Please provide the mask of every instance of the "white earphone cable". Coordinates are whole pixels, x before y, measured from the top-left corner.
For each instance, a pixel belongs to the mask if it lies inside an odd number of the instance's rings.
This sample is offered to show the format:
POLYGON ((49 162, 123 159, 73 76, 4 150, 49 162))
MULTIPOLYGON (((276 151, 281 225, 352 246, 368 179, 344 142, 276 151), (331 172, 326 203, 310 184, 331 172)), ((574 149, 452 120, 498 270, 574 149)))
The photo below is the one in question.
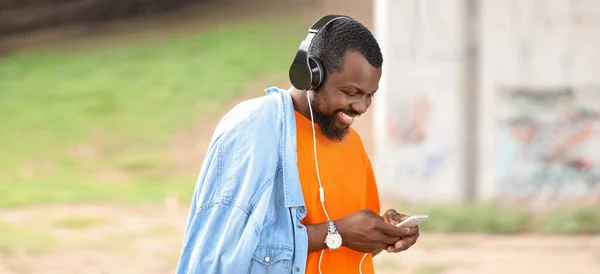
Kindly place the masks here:
MULTIPOLYGON (((311 122, 313 137, 313 145, 315 162, 317 177, 319 185, 319 192, 321 204, 324 212, 328 221, 330 220, 329 216, 326 210, 324 203, 324 193, 320 178, 319 168, 318 163, 316 145, 316 136, 314 124, 313 110, 312 109, 310 97, 310 92, 307 92, 307 99, 309 107, 309 111, 311 116, 311 122)), ((321 267, 321 263, 323 255, 324 249, 320 251, 320 254, 318 266, 319 273, 322 274, 321 267)))
POLYGON ((369 253, 365 253, 363 257, 360 262, 359 267, 359 273, 362 274, 362 266, 363 262, 369 253))
MULTIPOLYGON (((316 146, 316 136, 314 122, 313 112, 310 97, 310 92, 307 92, 307 99, 309 107, 310 117, 311 115, 311 122, 313 137, 313 146, 315 162, 317 177, 319 185, 319 192, 321 204, 324 212, 328 221, 330 221, 330 218, 324 204, 325 199, 324 192, 320 177, 316 146)), ((321 267, 321 263, 323 255, 324 249, 320 253, 318 267, 319 273, 322 274, 321 267)), ((368 254, 366 252, 360 262, 359 269, 359 273, 362 274, 362 265, 364 260, 368 254)))
POLYGON ((324 200, 325 200, 323 187, 321 182, 319 168, 317 156, 316 143, 316 137, 312 107, 311 105, 310 94, 308 93, 307 95, 309 108, 311 117, 311 122, 313 137, 313 145, 315 162, 317 177, 319 185, 319 189, 320 199, 324 212, 328 221, 330 220, 330 218, 325 208, 324 204, 324 200))

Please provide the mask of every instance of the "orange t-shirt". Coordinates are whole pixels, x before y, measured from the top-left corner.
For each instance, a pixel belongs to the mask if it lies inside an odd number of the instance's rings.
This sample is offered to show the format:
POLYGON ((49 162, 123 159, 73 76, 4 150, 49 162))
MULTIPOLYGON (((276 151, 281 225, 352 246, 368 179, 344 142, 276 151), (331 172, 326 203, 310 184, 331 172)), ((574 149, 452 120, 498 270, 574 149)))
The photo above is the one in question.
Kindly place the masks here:
MULTIPOLYGON (((317 138, 317 160, 319 164, 319 171, 325 197, 325 207, 331 220, 339 219, 363 209, 368 208, 380 215, 379 196, 371 164, 358 133, 352 129, 343 141, 338 143, 329 140, 321 133, 317 124, 315 124, 315 131, 317 138)), ((297 130, 297 149, 299 176, 307 210, 307 215, 302 223, 306 225, 326 222, 327 218, 322 207, 319 196, 319 186, 315 164, 311 121, 299 113, 295 111, 297 130)), ((359 265, 364 254, 342 246, 340 249, 334 250, 325 249, 321 263, 322 274, 339 274, 359 273, 359 265)), ((318 274, 319 258, 321 251, 308 254, 306 270, 306 274, 318 274)), ((370 254, 365 258, 362 267, 362 274, 374 273, 372 258, 370 254)))

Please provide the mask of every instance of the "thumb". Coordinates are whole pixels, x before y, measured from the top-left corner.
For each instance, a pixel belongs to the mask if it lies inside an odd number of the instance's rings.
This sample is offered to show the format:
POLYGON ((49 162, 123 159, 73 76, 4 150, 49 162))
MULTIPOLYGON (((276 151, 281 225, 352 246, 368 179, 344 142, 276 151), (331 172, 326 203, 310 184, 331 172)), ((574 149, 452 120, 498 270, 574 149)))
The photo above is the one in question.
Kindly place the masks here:
POLYGON ((402 214, 398 214, 397 217, 400 222, 405 220, 409 218, 410 216, 402 214))
POLYGON ((409 218, 411 216, 409 216, 402 214, 399 214, 395 215, 393 219, 394 219, 395 223, 394 225, 398 224, 405 220, 409 218))
POLYGON ((388 210, 387 210, 383 216, 382 216, 385 221, 386 222, 390 224, 395 225, 399 222, 398 221, 395 217, 397 214, 398 213, 394 211, 396 210, 390 209, 388 210))

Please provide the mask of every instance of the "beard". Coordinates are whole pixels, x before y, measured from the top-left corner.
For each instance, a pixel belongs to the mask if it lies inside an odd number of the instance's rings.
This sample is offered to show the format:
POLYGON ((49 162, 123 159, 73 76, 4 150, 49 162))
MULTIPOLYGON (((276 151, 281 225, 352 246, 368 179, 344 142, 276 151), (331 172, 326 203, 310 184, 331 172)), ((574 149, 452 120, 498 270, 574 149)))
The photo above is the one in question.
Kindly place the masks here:
POLYGON ((318 93, 317 91, 311 100, 311 102, 314 121, 319 127, 321 131, 326 137, 332 141, 337 142, 342 141, 349 132, 350 128, 350 125, 346 125, 340 126, 336 118, 336 117, 340 111, 348 115, 353 116, 358 116, 359 113, 351 109, 338 109, 332 112, 332 114, 330 115, 325 114, 320 111, 320 100, 318 100, 318 93))

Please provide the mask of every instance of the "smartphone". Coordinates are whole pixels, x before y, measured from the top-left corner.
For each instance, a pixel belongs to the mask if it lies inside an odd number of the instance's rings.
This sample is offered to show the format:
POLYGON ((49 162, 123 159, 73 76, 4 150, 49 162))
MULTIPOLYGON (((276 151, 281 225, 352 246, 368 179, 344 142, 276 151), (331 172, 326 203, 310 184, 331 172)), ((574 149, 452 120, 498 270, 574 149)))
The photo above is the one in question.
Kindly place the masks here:
POLYGON ((399 227, 411 227, 415 226, 428 219, 429 217, 428 215, 422 214, 418 214, 420 215, 415 215, 411 216, 395 226, 399 227))

